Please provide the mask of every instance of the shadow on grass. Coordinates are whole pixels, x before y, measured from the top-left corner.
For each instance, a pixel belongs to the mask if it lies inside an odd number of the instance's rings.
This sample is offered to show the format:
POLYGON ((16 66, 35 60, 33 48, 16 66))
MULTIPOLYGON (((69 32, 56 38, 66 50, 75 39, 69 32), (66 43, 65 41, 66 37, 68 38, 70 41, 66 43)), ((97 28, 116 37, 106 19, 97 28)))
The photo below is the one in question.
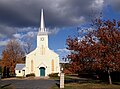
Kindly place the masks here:
POLYGON ((65 84, 72 83, 87 83, 92 81, 92 79, 82 78, 78 78, 76 79, 72 78, 68 77, 70 78, 65 78, 65 84))
MULTIPOLYGON (((108 82, 108 81, 101 80, 97 79, 83 78, 77 77, 79 78, 70 77, 72 76, 68 76, 66 77, 65 78, 65 86, 66 88, 64 89, 120 89, 118 86, 120 85, 120 82, 113 82, 113 85, 109 85, 108 82), (93 88, 96 87, 98 88, 93 88), (73 83, 73 87, 72 85, 73 83)), ((54 88, 51 89, 59 89, 60 87, 60 80, 58 79, 54 81, 56 81, 57 82, 54 87, 54 88)))
POLYGON ((58 84, 57 82, 56 85, 59 89, 60 85, 59 82, 58 84))
POLYGON ((1 89, 5 88, 11 85, 12 84, 8 84, 1 86, 1 89))
POLYGON ((113 82, 114 85, 120 85, 120 82, 113 82))
MULTIPOLYGON (((95 84, 99 83, 104 84, 108 84, 108 82, 106 81, 101 80, 97 79, 86 78, 82 78, 78 77, 76 78, 69 76, 66 77, 66 75, 64 81, 65 84, 74 83, 81 83, 79 84, 86 83, 95 83, 95 84)), ((60 80, 58 79, 54 80, 57 81, 59 84, 60 80)), ((115 83, 113 84, 117 84, 117 85, 119 84, 115 83)))

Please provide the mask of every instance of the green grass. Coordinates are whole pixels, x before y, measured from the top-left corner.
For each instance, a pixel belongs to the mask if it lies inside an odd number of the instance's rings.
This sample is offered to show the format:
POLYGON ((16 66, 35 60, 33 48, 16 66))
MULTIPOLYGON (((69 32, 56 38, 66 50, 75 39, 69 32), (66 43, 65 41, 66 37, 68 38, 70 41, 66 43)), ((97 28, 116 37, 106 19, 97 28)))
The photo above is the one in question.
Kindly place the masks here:
POLYGON ((49 79, 58 80, 59 80, 60 77, 49 77, 49 79))

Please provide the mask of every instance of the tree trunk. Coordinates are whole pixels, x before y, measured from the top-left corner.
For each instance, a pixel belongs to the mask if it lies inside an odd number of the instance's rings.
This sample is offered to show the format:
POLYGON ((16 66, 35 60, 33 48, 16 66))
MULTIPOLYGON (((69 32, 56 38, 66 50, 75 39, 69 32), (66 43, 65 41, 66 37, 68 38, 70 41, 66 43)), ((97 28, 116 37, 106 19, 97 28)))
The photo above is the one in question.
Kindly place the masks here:
POLYGON ((111 75, 110 74, 110 70, 108 68, 108 72, 109 80, 109 84, 112 84, 111 75))

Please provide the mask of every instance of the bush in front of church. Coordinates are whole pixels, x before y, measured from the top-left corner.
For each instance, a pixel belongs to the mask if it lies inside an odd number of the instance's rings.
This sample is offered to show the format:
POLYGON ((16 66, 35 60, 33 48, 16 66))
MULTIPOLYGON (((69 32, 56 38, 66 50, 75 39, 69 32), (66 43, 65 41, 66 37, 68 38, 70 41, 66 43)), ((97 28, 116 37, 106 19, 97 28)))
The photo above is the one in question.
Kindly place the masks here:
POLYGON ((31 74, 27 74, 26 77, 35 77, 35 74, 33 73, 29 73, 31 74))
POLYGON ((58 77, 58 73, 51 73, 53 74, 49 74, 49 77, 58 77))

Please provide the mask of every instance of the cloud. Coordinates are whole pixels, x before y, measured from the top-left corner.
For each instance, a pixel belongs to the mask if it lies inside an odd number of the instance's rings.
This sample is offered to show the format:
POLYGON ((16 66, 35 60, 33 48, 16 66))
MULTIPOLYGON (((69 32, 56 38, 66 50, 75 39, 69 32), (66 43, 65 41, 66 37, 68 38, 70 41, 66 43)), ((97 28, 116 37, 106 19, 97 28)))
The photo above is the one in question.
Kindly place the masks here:
POLYGON ((9 40, 9 39, 5 40, 1 40, 0 42, 0 46, 6 46, 9 40))
POLYGON ((32 27, 15 27, 3 25, 0 25, 0 37, 5 38, 3 37, 14 38, 12 37, 19 38, 17 37, 21 38, 21 35, 28 32, 30 33, 28 33, 29 35, 33 33, 30 32, 36 32, 38 31, 38 28, 32 27), (20 35, 20 33, 21 33, 21 34, 20 35))
POLYGON ((27 33, 27 36, 30 37, 34 37, 35 33, 30 31, 30 32, 27 33))
POLYGON ((57 34, 59 32, 60 28, 55 27, 53 28, 47 28, 48 34, 53 35, 53 34, 57 34))
POLYGON ((104 2, 104 0, 95 0, 91 5, 92 8, 102 9, 104 2))
POLYGON ((22 35, 17 33, 12 35, 17 39, 23 38, 22 37, 22 35))
POLYGON ((92 19, 91 18, 90 15, 92 14, 93 16, 91 17, 94 17, 99 16, 99 12, 101 12, 104 6, 109 5, 111 5, 116 11, 120 11, 120 0, 48 0, 26 0, 0 0, 0 36, 1 38, 8 37, 10 38, 15 37, 19 38, 21 35, 17 33, 20 32, 25 32, 27 33, 29 31, 34 32, 38 31, 38 29, 40 25, 40 9, 44 9, 45 20, 46 28, 48 28, 50 30, 50 34, 57 34, 60 29, 65 27, 74 26, 80 25, 82 23, 87 22, 92 19))
POLYGON ((36 37, 38 32, 37 32, 33 30, 34 31, 29 31, 24 28, 26 32, 22 33, 24 32, 20 32, 13 34, 13 36, 14 38, 22 44, 20 45, 25 45, 26 43, 27 42, 31 42, 31 44, 33 40, 36 40, 36 37))
POLYGON ((112 6, 112 7, 115 11, 120 12, 120 0, 103 0, 105 1, 105 5, 108 5, 112 6))
MULTIPOLYGON (((0 15, 0 22, 5 24, 18 27, 19 26, 24 26, 22 27, 29 26, 39 26, 40 16, 40 10, 42 7, 45 11, 45 17, 47 25, 48 26, 58 26, 56 27, 67 26, 74 25, 79 23, 79 24, 83 22, 83 17, 84 18, 90 14, 91 10, 91 9, 96 11, 97 9, 101 9, 103 2, 102 2, 103 0, 69 0, 35 0, 29 0, 29 2, 26 0, 1 0, 0 3, 0 13, 3 13, 1 14, 0 15), (77 19, 78 17, 79 19, 80 20, 76 22, 76 20, 75 21, 72 19, 77 19)), ((84 19, 85 20, 87 19, 84 19)))
POLYGON ((61 49, 57 49, 57 52, 63 57, 64 57, 70 53, 70 50, 65 49, 67 48, 63 48, 61 49))
POLYGON ((0 33, 0 37, 3 38, 5 37, 5 35, 0 33))
POLYGON ((16 27, 12 27, 5 25, 1 25, 0 23, 0 34, 6 36, 11 37, 12 35, 13 34, 17 31, 16 27))
POLYGON ((57 49, 58 52, 62 52, 69 53, 70 51, 65 48, 61 49, 57 49))
POLYGON ((87 27, 77 27, 78 32, 81 34, 83 34, 91 32, 94 30, 95 30, 95 28, 89 27, 85 26, 87 27))
POLYGON ((90 14, 92 14, 95 16, 92 17, 99 15, 99 13, 102 9, 104 2, 104 0, 48 0, 28 0, 0 0, 0 33, 9 37, 12 37, 12 34, 15 34, 16 32, 28 30, 30 31, 32 27, 33 28, 39 28, 40 24, 40 9, 44 8, 45 21, 46 27, 50 29, 53 28, 50 32, 52 34, 56 34, 59 30, 61 28, 72 26, 76 26, 87 21, 91 19, 90 14), (95 13, 93 14, 94 11, 95 13))
POLYGON ((21 27, 17 28, 20 30, 17 31, 21 33, 24 32, 28 32, 32 31, 36 32, 37 31, 38 33, 38 28, 36 27, 25 27, 21 28, 23 27, 19 28, 21 27))
POLYGON ((62 49, 57 49, 57 51, 56 51, 60 56, 60 60, 64 61, 63 60, 64 57, 65 59, 67 55, 70 54, 70 50, 68 50, 65 48, 60 48, 62 49))

